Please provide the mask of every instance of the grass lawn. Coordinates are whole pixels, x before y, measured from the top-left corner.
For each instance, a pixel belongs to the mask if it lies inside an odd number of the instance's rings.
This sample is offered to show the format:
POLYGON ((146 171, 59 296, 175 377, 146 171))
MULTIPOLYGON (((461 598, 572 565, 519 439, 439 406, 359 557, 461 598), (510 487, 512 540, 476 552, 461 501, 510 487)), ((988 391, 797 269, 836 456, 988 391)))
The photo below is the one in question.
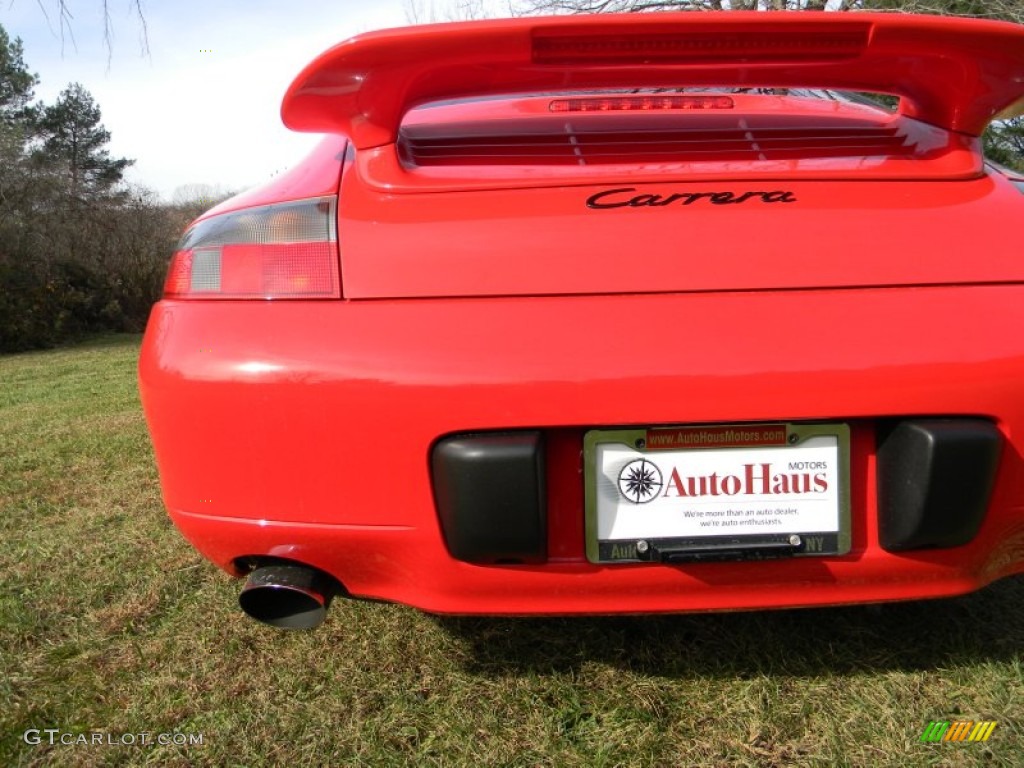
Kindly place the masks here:
POLYGON ((135 385, 138 337, 113 336, 68 349, 0 357, 0 741, 0 766, 174 765, 701 766, 1024 766, 1024 579, 1010 579, 965 599, 875 607, 652 618, 510 620, 438 619, 398 606, 336 601, 324 626, 309 633, 284 633, 252 622, 236 608, 239 584, 199 558, 165 518, 135 385), (918 738, 929 720, 998 720, 989 742, 923 744, 918 738), (162 733, 201 736, 202 744, 155 744, 162 733), (94 732, 115 744, 59 744, 94 732), (150 744, 122 745, 121 736, 144 733, 150 744), (26 744, 27 729, 38 729, 40 744, 26 744), (52 746, 44 729, 60 729, 52 746))

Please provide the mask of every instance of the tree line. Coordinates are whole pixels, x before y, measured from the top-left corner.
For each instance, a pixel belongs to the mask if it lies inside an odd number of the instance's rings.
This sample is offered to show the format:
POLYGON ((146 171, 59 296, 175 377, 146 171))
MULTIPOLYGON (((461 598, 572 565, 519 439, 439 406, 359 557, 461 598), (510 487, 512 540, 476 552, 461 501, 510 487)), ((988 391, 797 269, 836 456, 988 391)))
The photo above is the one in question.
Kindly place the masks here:
MULTIPOLYGON (((866 10, 982 17, 1024 22, 1024 9, 1020 0, 512 0, 510 8, 515 13, 525 15, 541 13, 620 13, 683 10, 737 10, 746 11, 763 10, 778 11, 789 10, 816 11, 833 10, 837 11, 866 10)), ((453 8, 460 13, 468 9, 483 9, 484 0, 453 0, 453 8)))
POLYGON ((22 43, 0 26, 0 351, 15 351, 50 346, 90 333, 106 331, 141 331, 161 289, 168 257, 186 222, 201 210, 201 206, 161 203, 151 191, 126 186, 123 175, 133 160, 111 156, 108 147, 110 135, 102 124, 100 108, 82 84, 70 83, 51 104, 35 103, 34 90, 39 81, 25 63, 22 43))

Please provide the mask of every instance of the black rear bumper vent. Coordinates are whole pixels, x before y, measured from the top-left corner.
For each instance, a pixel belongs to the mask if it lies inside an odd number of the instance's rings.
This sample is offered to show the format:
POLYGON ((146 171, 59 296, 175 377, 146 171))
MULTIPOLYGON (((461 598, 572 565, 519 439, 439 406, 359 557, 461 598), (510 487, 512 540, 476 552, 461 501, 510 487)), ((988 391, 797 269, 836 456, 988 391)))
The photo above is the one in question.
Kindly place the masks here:
POLYGON ((983 521, 989 502, 1000 457, 1002 436, 994 424, 982 419, 958 418, 954 419, 918 419, 899 421, 880 436, 878 450, 878 502, 880 543, 883 548, 892 552, 932 548, 949 548, 967 544, 975 537, 983 521))
POLYGON ((542 563, 546 558, 547 546, 546 497, 544 477, 545 469, 542 434, 538 431, 517 432, 458 435, 442 439, 434 447, 431 459, 435 500, 445 541, 451 555, 458 560, 480 564, 542 563))

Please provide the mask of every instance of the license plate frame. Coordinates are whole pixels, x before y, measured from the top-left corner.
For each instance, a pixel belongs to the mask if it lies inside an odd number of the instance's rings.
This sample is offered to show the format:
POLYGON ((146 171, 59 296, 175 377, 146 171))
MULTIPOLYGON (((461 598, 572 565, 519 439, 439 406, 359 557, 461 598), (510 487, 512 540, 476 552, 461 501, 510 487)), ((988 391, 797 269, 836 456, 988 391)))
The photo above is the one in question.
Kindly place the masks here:
POLYGON ((801 557, 841 556, 850 552, 850 429, 843 422, 776 423, 663 426, 591 429, 584 435, 585 545, 587 560, 596 564, 715 561, 801 557))

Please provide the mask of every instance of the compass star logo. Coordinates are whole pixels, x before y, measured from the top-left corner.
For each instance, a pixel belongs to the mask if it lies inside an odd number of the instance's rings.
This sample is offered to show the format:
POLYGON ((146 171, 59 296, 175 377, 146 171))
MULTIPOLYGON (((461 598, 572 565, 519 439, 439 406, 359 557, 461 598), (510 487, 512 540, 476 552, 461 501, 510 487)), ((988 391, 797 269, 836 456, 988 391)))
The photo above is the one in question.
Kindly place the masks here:
POLYGON ((660 469, 650 461, 644 458, 632 461, 625 465, 619 475, 618 486, 621 495, 628 500, 636 504, 647 503, 657 497, 663 485, 663 478, 660 469))

